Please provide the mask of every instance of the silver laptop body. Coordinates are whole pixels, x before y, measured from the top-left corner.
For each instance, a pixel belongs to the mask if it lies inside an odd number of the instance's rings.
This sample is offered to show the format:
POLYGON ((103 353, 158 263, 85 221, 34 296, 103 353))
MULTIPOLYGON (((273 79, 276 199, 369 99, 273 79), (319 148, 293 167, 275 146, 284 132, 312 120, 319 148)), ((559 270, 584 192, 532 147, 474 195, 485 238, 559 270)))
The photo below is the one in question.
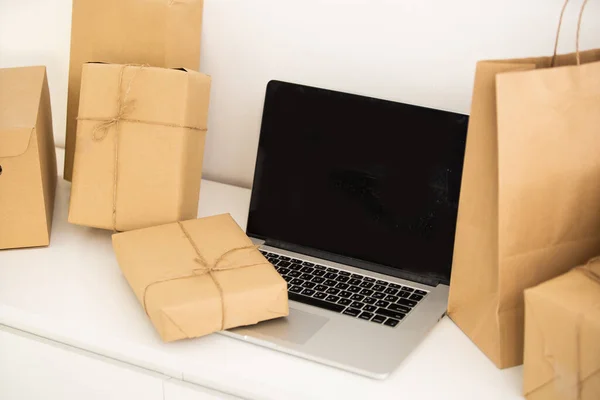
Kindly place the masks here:
MULTIPOLYGON (((290 317, 263 322, 253 326, 237 328, 222 334, 376 379, 384 379, 403 361, 447 310, 449 276, 468 117, 458 114, 271 80, 267 89, 247 233, 287 281, 290 298, 290 317), (437 118, 441 121, 427 125, 428 135, 451 136, 432 157, 446 173, 428 172, 415 179, 429 179, 424 185, 435 199, 422 198, 430 206, 424 207, 417 201, 397 205, 409 210, 427 209, 429 217, 402 217, 402 211, 387 211, 377 202, 388 196, 378 183, 386 173, 364 167, 357 155, 347 158, 356 161, 357 168, 345 164, 344 156, 333 156, 344 167, 333 172, 328 161, 323 163, 331 182, 331 198, 320 221, 311 221, 316 236, 330 229, 361 235, 364 229, 355 227, 361 224, 386 236, 368 235, 340 254, 330 249, 341 244, 331 240, 325 235, 312 246, 307 246, 312 237, 309 233, 296 235, 293 227, 310 221, 319 203, 318 196, 328 196, 329 189, 320 189, 313 195, 304 193, 300 182, 295 197, 287 197, 297 186, 281 187, 288 184, 284 179, 279 186, 270 175, 277 171, 298 182, 303 180, 293 176, 302 172, 287 164, 299 156, 286 149, 286 144, 294 145, 296 140, 285 140, 285 135, 310 135, 294 115, 306 116, 325 108, 332 111, 306 123, 314 129, 323 123, 326 133, 338 124, 327 120, 341 121, 338 128, 345 133, 355 125, 342 120, 347 106, 353 107, 347 112, 354 116, 365 107, 365 124, 372 118, 382 119, 381 128, 397 124, 393 129, 399 135, 419 135, 410 127, 437 118), (421 256, 436 259, 438 251, 445 268, 433 268, 420 276, 419 267, 403 269, 402 258, 419 260, 419 252, 413 256, 413 247, 430 246, 429 242, 436 242, 421 256), (416 242, 401 240, 394 246, 380 246, 381 251, 361 252, 365 248, 377 249, 379 237, 389 243, 388 230, 393 235, 417 235, 416 242), (333 204, 353 210, 367 209, 366 217, 358 217, 358 212, 341 213, 333 204), (337 224, 327 221, 329 213, 339 212, 345 223, 337 224), (375 263, 384 252, 395 267, 375 263), (294 198, 304 197, 305 209, 294 203, 294 198), (289 237, 297 237, 301 243, 294 243, 289 237), (279 158, 277 151, 288 153, 279 158), (286 219, 293 228, 286 229, 286 219), (437 241, 444 245, 437 251, 437 241), (442 154, 456 152, 447 158, 442 154), (444 274, 431 274, 442 269, 444 274), (416 123, 407 121, 414 116, 416 123)), ((306 172, 322 161, 320 150, 314 150, 306 172)), ((414 143, 415 149, 425 145, 431 138, 414 143)), ((353 150, 342 145, 339 152, 350 154, 353 150)), ((319 139, 306 148, 318 149, 319 139)), ((318 166, 312 173, 319 174, 318 166)))

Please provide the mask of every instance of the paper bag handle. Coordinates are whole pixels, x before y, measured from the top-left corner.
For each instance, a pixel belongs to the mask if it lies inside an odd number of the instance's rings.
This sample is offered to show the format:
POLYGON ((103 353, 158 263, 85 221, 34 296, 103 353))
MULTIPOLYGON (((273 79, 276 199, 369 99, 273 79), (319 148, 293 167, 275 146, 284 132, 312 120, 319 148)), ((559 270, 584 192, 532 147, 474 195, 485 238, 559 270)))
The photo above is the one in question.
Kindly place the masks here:
MULTIPOLYGON (((553 55, 550 67, 554 67, 555 61, 557 55, 557 51, 560 34, 561 27, 565 10, 570 0, 566 0, 562 8, 559 19, 554 48, 553 55)), ((584 0, 579 14, 577 26, 576 37, 576 61, 577 65, 580 65, 580 52, 579 47, 580 31, 583 13, 588 0, 584 0)))

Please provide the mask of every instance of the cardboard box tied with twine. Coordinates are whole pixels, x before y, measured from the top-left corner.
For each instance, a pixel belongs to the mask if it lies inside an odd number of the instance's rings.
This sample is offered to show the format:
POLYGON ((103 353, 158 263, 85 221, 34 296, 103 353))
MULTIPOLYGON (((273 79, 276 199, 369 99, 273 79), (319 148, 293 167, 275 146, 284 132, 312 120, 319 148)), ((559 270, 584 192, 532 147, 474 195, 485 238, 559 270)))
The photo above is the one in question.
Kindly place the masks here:
POLYGON ((600 400, 600 257, 592 260, 586 265, 576 268, 565 274, 525 291, 525 332, 524 355, 524 394, 528 400, 600 400))
POLYGON ((45 66, 33 67, 0 69, 0 249, 29 247, 49 245, 52 224, 57 174, 56 159, 52 126, 50 98, 45 66))
POLYGON ((139 66, 89 63, 84 66, 83 71, 75 160, 68 222, 76 224, 118 231, 125 231, 193 218, 197 216, 211 79, 206 75, 192 71, 139 66))
POLYGON ((214 332, 235 327, 255 324, 261 321, 287 316, 289 312, 286 282, 258 250, 229 214, 214 216, 126 232, 113 235, 113 246, 120 267, 130 286, 161 337, 165 342, 202 336, 214 332))

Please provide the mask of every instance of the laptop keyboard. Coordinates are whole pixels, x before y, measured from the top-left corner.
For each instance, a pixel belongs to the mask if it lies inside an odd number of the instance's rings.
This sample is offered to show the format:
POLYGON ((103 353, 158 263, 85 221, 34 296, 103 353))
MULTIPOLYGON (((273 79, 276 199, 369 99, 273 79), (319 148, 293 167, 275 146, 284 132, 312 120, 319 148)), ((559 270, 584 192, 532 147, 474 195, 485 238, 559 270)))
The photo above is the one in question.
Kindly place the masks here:
POLYGON ((374 323, 392 327, 396 327, 429 292, 353 273, 281 255, 271 252, 260 250, 263 255, 272 263, 288 284, 288 291, 289 299, 374 323))

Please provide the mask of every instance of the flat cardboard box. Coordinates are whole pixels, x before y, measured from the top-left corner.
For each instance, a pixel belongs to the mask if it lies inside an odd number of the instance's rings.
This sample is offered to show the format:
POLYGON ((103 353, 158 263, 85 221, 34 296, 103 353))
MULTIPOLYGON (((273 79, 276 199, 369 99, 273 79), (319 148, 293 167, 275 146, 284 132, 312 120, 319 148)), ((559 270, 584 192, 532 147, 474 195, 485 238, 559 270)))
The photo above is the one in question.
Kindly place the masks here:
POLYGON ((75 160, 68 221, 75 224, 119 231, 126 231, 194 218, 197 214, 210 91, 210 76, 187 70, 91 63, 84 66, 83 71, 75 160), (113 123, 119 112, 119 103, 125 110, 118 123, 113 123))
POLYGON ((67 180, 71 181, 76 137, 76 131, 81 81, 82 65, 88 62, 102 62, 124 64, 148 64, 157 67, 199 69, 201 33, 203 10, 203 0, 73 0, 71 42, 67 115, 65 164, 64 175, 67 180))
POLYGON ((56 159, 52 126, 50 98, 45 66, 0 69, 0 249, 31 247, 49 245, 51 232, 57 174, 56 159))
POLYGON ((600 400, 600 258, 592 261, 586 266, 577 268, 565 274, 525 291, 525 336, 524 359, 524 394, 528 400, 600 400))
POLYGON ((129 284, 163 340, 167 342, 180 339, 202 336, 219 330, 254 324, 262 321, 285 316, 289 314, 286 282, 257 249, 228 213, 215 216, 170 224, 127 232, 113 235, 113 245, 119 265, 129 284), (208 266, 215 266, 212 279, 204 268, 208 266), (205 263, 198 263, 199 258, 205 263))

